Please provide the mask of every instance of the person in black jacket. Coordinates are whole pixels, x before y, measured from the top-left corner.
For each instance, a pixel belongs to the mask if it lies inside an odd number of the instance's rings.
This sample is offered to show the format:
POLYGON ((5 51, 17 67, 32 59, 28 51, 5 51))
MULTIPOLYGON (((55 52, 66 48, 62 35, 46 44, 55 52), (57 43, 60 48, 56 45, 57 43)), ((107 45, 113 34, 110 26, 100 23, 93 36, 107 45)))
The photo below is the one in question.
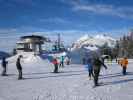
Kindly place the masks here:
POLYGON ((3 70, 1 75, 3 76, 7 76, 6 72, 7 70, 7 66, 8 62, 7 62, 5 57, 3 57, 1 65, 2 65, 3 69, 3 70))
POLYGON ((18 80, 22 79, 22 67, 20 61, 23 56, 21 55, 17 58, 16 65, 19 75, 18 76, 18 80))
POLYGON ((93 64, 94 78, 94 85, 96 86, 100 85, 98 83, 98 79, 101 67, 103 66, 106 70, 107 69, 106 65, 97 57, 96 59, 95 57, 93 64))

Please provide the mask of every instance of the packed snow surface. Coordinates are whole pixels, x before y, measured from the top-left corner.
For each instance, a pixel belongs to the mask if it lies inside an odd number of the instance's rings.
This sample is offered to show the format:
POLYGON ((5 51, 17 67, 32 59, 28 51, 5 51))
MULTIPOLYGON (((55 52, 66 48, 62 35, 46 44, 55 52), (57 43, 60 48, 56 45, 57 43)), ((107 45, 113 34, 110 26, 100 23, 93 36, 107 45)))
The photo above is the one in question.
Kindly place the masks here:
MULTIPOLYGON (((88 75, 87 69, 82 65, 74 64, 67 66, 66 64, 64 68, 59 68, 59 73, 52 73, 54 68, 52 64, 48 63, 47 60, 42 61, 38 57, 32 61, 32 59, 28 58, 25 57, 23 63, 22 61, 23 70, 23 74, 24 80, 17 80, 17 76, 18 74, 16 68, 15 63, 15 57, 11 59, 14 60, 14 62, 10 62, 8 66, 8 72, 9 76, 1 77, 0 75, 0 100, 133 100, 133 88, 132 90, 133 84, 133 60, 130 60, 129 65, 127 70, 128 74, 124 77, 121 73, 121 67, 117 64, 116 64, 114 60, 113 64, 105 63, 108 67, 107 71, 104 68, 101 70, 99 82, 101 83, 101 86, 94 88, 93 87, 93 80, 89 80, 88 75)), ((0 70, 2 70, 1 67, 0 70)))

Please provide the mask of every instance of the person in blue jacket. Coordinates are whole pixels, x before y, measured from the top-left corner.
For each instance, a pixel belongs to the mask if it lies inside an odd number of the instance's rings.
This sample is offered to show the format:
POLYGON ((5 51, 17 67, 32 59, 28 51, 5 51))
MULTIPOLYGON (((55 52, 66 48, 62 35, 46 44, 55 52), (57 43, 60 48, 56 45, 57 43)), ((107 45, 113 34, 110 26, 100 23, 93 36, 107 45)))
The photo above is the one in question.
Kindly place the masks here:
POLYGON ((90 81, 92 76, 93 78, 93 68, 92 59, 89 58, 87 61, 87 64, 89 75, 88 74, 90 81))

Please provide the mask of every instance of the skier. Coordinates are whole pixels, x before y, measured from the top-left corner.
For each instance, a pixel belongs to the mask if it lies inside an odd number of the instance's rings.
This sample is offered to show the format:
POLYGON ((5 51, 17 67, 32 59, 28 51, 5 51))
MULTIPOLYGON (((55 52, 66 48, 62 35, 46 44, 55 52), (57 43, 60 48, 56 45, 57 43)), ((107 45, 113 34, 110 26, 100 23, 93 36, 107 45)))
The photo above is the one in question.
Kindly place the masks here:
POLYGON ((23 58, 22 54, 21 56, 20 54, 18 58, 17 57, 16 65, 19 75, 18 76, 18 80, 21 80, 22 78, 22 67, 20 62, 21 58, 23 58))
POLYGON ((54 64, 54 73, 58 73, 58 62, 56 58, 55 57, 52 63, 54 64))
POLYGON ((13 55, 16 55, 17 53, 16 49, 14 47, 13 51, 13 55))
POLYGON ((118 61, 118 64, 122 66, 122 60, 124 59, 120 58, 118 61))
POLYGON ((6 72, 7 70, 7 66, 8 62, 7 62, 5 57, 3 57, 1 65, 2 65, 3 69, 3 70, 1 75, 3 76, 7 76, 6 72))
POLYGON ((82 64, 85 64, 86 62, 86 60, 84 56, 82 59, 82 64))
POLYGON ((109 64, 112 65, 112 60, 113 60, 111 56, 109 56, 108 61, 109 64))
POLYGON ((116 59, 116 64, 118 61, 117 56, 115 57, 116 59))
POLYGON ((70 58, 66 57, 65 56, 65 61, 66 65, 70 65, 70 58))
POLYGON ((64 56, 61 56, 60 59, 60 67, 64 67, 64 56))
POLYGON ((89 74, 89 79, 91 80, 92 75, 94 78, 93 71, 92 59, 88 59, 87 61, 87 65, 89 74))
POLYGON ((128 61, 127 57, 124 57, 121 62, 123 70, 122 72, 124 76, 125 74, 126 76, 126 71, 128 63, 128 61))
POLYGON ((98 79, 101 67, 102 66, 106 69, 107 69, 106 65, 97 57, 98 58, 94 58, 93 66, 94 76, 94 86, 98 86, 99 84, 98 83, 98 79))

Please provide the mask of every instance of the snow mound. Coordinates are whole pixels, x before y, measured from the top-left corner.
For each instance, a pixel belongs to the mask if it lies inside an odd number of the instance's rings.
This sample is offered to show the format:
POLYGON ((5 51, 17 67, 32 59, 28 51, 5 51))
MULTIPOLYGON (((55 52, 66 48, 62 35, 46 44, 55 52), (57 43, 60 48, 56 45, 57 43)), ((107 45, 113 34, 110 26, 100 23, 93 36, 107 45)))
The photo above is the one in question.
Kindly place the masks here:
POLYGON ((26 63, 31 64, 39 64, 51 66, 52 65, 49 61, 49 60, 45 58, 46 59, 44 59, 37 55, 33 55, 35 54, 32 52, 22 52, 18 54, 7 59, 10 63, 16 63, 16 61, 19 55, 22 55, 23 56, 22 61, 22 63, 28 64, 26 63))

